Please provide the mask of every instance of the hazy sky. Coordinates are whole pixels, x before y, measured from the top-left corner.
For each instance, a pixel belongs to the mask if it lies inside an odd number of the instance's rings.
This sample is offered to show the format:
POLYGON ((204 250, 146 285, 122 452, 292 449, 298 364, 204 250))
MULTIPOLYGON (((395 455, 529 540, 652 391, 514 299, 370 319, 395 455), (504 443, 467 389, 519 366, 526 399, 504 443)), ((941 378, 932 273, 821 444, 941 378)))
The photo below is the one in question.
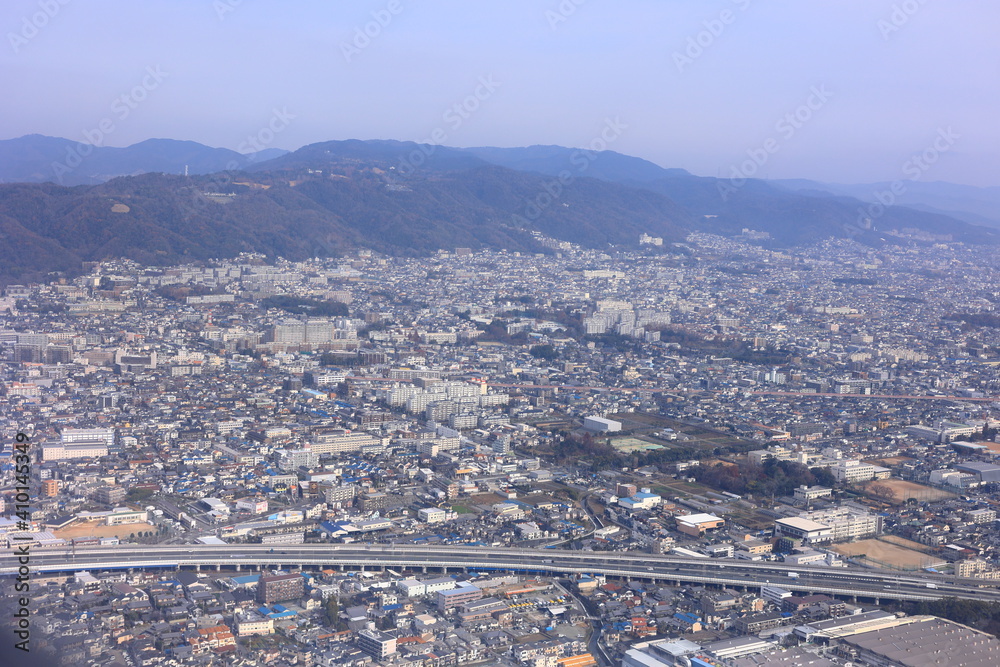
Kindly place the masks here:
POLYGON ((356 138, 431 139, 451 146, 555 144, 586 147, 600 136, 610 118, 621 126, 608 148, 700 174, 725 176, 754 156, 760 164, 756 176, 854 182, 903 179, 912 156, 927 153, 920 177, 979 185, 1000 185, 1000 1, 984 0, 268 0, 2 0, 0 14, 4 42, 0 47, 0 139, 36 133, 123 146, 154 137, 185 139, 245 151, 252 143, 290 149, 321 140, 356 138))

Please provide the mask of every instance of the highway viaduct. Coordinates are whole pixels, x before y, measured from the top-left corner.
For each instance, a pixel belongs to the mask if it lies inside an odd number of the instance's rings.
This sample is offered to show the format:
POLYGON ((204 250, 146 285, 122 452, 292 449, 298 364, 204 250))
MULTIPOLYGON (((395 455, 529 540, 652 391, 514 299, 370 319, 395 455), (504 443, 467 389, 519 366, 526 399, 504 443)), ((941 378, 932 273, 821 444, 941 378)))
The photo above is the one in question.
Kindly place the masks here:
POLYGON ((619 552, 591 552, 548 549, 523 549, 490 547, 363 544, 303 544, 270 547, 257 545, 170 545, 32 549, 25 564, 11 550, 0 556, 0 576, 13 576, 27 568, 31 576, 86 571, 157 569, 204 569, 255 571, 270 568, 293 569, 374 570, 389 568, 423 572, 506 571, 553 576, 584 574, 667 585, 702 585, 751 589, 771 584, 799 594, 823 593, 858 600, 932 600, 950 596, 1000 602, 1000 582, 968 579, 933 573, 791 565, 730 559, 702 559, 619 552))

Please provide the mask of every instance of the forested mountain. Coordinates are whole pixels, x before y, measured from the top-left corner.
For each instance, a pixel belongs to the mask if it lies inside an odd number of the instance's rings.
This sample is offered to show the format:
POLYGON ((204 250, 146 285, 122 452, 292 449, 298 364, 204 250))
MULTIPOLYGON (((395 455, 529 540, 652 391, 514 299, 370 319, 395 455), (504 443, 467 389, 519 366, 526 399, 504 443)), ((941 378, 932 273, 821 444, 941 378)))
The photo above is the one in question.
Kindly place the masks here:
POLYGON ((471 148, 468 152, 489 162, 516 169, 554 175, 567 171, 647 190, 667 196, 686 211, 703 230, 728 235, 738 234, 745 228, 768 233, 779 246, 802 244, 830 237, 851 237, 875 244, 889 241, 886 232, 914 230, 980 243, 998 243, 1000 235, 975 225, 1000 226, 982 216, 991 212, 1000 217, 1000 189, 973 188, 946 184, 907 183, 907 197, 900 202, 912 202, 913 206, 872 207, 875 186, 827 186, 809 181, 777 181, 700 177, 681 169, 666 169, 645 160, 610 151, 598 153, 555 146, 532 146, 521 148, 471 148), (932 202, 940 208, 925 206, 923 202, 932 202), (944 212, 944 207, 960 213, 944 212))
POLYGON ((120 176, 159 172, 173 174, 205 174, 227 170, 242 169, 256 162, 272 159, 286 153, 278 149, 265 149, 256 153, 245 154, 227 149, 213 148, 191 141, 179 141, 167 139, 151 139, 123 148, 94 145, 41 135, 28 135, 17 139, 0 140, 0 183, 29 182, 51 182, 64 185, 98 184, 120 176))
MULTIPOLYGON (((50 183, 0 184, 0 249, 8 259, 0 271, 2 282, 32 280, 54 271, 73 273, 86 261, 126 256, 152 265, 230 256, 246 250, 294 259, 336 255, 358 245, 393 254, 420 255, 439 249, 491 247, 533 252, 546 250, 533 233, 594 248, 637 248, 642 234, 663 238, 668 246, 696 230, 735 236, 747 228, 770 235, 761 242, 780 247, 831 237, 851 237, 870 244, 922 242, 951 239, 979 243, 997 243, 1000 233, 939 214, 894 207, 874 212, 866 202, 834 194, 793 192, 756 179, 739 182, 700 177, 612 152, 597 153, 551 146, 516 149, 459 149, 394 141, 335 141, 313 144, 275 158, 202 175, 189 166, 189 176, 150 173, 114 178, 98 184, 68 187, 50 183)), ((191 142, 153 141, 129 147, 131 157, 116 164, 138 167, 153 164, 139 155, 149 151, 163 162, 191 164, 206 170, 226 155, 191 142)), ((0 141, 0 168, 11 174, 19 164, 33 163, 67 145, 39 138, 29 144, 40 152, 22 154, 0 141)))
POLYGON ((403 182, 379 167, 351 162, 335 169, 292 168, 188 177, 157 174, 118 178, 99 185, 68 188, 50 184, 0 185, 0 250, 18 259, 2 268, 4 282, 30 279, 51 271, 75 272, 83 261, 122 256, 153 264, 230 256, 246 250, 295 259, 338 254, 355 245, 395 254, 420 255, 445 247, 499 247, 523 251, 542 251, 531 231, 597 248, 610 244, 635 245, 642 232, 664 237, 669 241, 680 241, 691 220, 664 196, 586 178, 564 186, 558 198, 546 200, 549 178, 488 165, 452 172, 430 172, 403 182))

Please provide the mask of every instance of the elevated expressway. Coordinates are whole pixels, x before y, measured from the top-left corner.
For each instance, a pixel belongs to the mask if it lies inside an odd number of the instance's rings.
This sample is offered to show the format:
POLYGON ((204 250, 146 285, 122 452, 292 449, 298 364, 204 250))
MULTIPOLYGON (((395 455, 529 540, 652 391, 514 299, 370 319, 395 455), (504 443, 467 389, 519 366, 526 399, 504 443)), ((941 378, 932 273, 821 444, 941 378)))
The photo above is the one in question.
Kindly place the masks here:
MULTIPOLYGON (((759 563, 733 559, 702 559, 629 553, 457 546, 430 546, 367 544, 306 544, 269 547, 260 545, 169 545, 69 548, 32 548, 28 565, 31 576, 83 571, 194 568, 254 571, 266 568, 372 570, 391 568, 430 572, 506 570, 543 575, 562 576, 580 573, 672 585, 699 584, 751 589, 770 583, 799 594, 820 593, 869 600, 931 600, 950 596, 1000 602, 1000 581, 974 580, 924 572, 902 573, 885 570, 799 566, 771 562, 759 563)), ((0 555, 0 576, 11 576, 19 573, 18 556, 9 550, 0 555)))

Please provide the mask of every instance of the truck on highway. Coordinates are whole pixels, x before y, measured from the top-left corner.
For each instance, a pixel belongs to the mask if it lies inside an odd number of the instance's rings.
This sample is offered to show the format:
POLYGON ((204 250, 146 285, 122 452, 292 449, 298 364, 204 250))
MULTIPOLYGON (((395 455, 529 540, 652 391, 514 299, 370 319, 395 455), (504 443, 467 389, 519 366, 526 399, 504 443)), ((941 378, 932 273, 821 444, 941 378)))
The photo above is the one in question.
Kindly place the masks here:
POLYGON ((787 576, 792 579, 798 579, 800 575, 796 572, 789 572, 788 571, 787 576))
POLYGON ((930 589, 937 589, 938 587, 938 585, 934 583, 926 583, 925 586, 930 589))

